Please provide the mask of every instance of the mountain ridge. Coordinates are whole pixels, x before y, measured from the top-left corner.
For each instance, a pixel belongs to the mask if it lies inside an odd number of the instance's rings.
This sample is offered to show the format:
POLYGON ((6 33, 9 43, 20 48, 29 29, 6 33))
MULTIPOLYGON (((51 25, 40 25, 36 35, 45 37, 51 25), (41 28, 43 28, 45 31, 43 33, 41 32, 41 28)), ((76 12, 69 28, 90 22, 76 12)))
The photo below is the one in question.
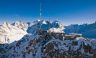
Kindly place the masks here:
POLYGON ((83 35, 74 33, 72 34, 66 34, 64 31, 64 26, 56 21, 51 22, 49 21, 43 20, 39 21, 41 20, 37 21, 39 20, 35 21, 31 26, 30 25, 26 31, 28 33, 22 37, 22 38, 17 41, 15 41, 9 44, 0 44, 0 58, 89 58, 87 57, 92 58, 92 57, 95 58, 96 48, 96 39, 88 39, 81 36, 83 35), (45 28, 46 27, 48 28, 45 28))
POLYGON ((96 38, 96 22, 95 22, 91 24, 84 24, 80 25, 76 24, 67 26, 65 26, 65 30, 64 30, 67 34, 72 33, 79 33, 83 35, 84 37, 89 38, 96 38))

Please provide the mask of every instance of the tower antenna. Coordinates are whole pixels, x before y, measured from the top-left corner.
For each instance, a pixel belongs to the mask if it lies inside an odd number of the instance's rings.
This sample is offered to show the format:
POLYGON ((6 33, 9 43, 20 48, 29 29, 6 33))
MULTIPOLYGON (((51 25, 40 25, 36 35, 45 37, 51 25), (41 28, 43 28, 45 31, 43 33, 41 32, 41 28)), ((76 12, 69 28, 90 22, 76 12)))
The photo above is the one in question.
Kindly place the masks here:
POLYGON ((40 16, 40 20, 42 17, 42 3, 40 3, 40 15, 39 13, 40 16))

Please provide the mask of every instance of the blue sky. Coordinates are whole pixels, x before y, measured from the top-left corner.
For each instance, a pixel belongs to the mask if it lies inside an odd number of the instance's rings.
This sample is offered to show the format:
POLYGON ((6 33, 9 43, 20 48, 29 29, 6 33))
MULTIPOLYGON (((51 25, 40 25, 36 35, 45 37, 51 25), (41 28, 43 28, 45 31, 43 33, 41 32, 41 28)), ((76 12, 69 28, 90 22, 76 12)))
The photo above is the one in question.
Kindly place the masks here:
POLYGON ((66 25, 73 24, 80 24, 87 23, 91 23, 95 21, 96 21, 96 0, 0 0, 0 23, 3 23, 5 21, 12 22, 20 20, 23 21, 31 21, 36 19, 40 17, 39 16, 40 10, 39 12, 40 7, 40 3, 42 3, 42 17, 46 19, 54 20, 58 20, 57 19, 61 21, 66 25))

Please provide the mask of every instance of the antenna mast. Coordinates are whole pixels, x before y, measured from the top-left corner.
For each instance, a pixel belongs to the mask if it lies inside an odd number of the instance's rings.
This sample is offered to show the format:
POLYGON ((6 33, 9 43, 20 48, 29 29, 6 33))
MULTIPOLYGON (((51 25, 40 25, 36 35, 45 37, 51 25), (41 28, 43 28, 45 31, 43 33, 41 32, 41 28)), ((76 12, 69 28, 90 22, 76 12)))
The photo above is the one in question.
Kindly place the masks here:
POLYGON ((40 15, 39 13, 40 16, 40 20, 42 17, 42 3, 40 3, 40 15))

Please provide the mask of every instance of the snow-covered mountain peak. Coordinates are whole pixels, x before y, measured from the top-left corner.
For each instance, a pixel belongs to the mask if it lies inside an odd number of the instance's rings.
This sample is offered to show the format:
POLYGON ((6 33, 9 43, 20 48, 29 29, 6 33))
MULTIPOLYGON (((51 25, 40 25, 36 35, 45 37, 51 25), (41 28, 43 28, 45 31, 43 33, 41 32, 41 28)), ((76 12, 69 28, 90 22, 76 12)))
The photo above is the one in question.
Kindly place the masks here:
POLYGON ((4 22, 4 24, 0 26, 0 40, 1 44, 7 43, 11 43, 15 41, 20 40, 23 36, 27 34, 27 32, 22 29, 18 27, 13 25, 6 22, 4 22))
POLYGON ((34 21, 34 24, 30 27, 29 27, 27 31, 30 33, 34 34, 34 31, 36 34, 35 30, 36 31, 40 29, 45 30, 49 32, 50 30, 50 32, 54 32, 59 33, 57 32, 62 33, 64 33, 63 29, 64 31, 64 26, 57 21, 49 22, 51 21, 45 20, 38 20, 34 21))
POLYGON ((47 23, 51 21, 46 20, 35 20, 34 23, 37 24, 49 24, 47 23))
POLYGON ((7 27, 11 25, 9 24, 11 23, 5 22, 1 25, 4 27, 7 27))
POLYGON ((16 21, 14 24, 14 26, 15 26, 25 31, 27 30, 28 26, 28 24, 20 21, 16 21))

